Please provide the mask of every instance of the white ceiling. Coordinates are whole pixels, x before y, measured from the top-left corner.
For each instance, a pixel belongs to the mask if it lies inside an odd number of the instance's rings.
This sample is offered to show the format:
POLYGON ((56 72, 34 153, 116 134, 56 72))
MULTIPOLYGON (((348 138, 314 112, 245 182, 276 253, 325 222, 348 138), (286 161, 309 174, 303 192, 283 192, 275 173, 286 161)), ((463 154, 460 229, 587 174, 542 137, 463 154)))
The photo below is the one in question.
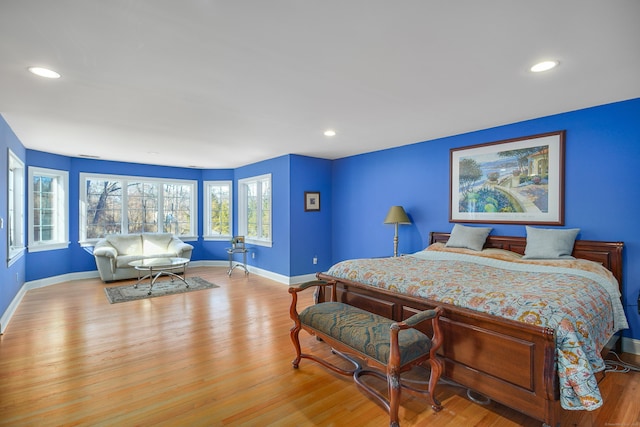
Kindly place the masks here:
POLYGON ((232 168, 290 153, 333 159, 442 137, 596 105, 640 97, 640 0, 401 0, 0 0, 0 112, 26 148, 71 156, 89 155, 111 160, 206 168, 232 168), (559 59, 557 70, 532 75, 527 68, 540 59, 559 59), (32 65, 51 67, 63 76, 57 80, 42 79, 25 71, 32 65), (322 136, 327 127, 337 130, 334 138, 322 136))

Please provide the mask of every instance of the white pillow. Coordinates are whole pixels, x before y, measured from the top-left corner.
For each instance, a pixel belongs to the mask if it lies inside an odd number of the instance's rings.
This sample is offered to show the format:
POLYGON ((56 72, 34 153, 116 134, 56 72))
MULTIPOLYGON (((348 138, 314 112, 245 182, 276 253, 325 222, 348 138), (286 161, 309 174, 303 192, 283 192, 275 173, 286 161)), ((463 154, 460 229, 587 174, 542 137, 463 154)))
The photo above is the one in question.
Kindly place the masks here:
POLYGON ((477 251, 481 251, 485 243, 487 237, 493 228, 489 227, 471 227, 458 224, 455 224, 448 240, 445 246, 448 247, 465 248, 477 251))
POLYGON ((526 226, 526 245, 524 259, 576 259, 571 256, 576 237, 580 230, 579 228, 569 229, 549 229, 537 228, 526 226))

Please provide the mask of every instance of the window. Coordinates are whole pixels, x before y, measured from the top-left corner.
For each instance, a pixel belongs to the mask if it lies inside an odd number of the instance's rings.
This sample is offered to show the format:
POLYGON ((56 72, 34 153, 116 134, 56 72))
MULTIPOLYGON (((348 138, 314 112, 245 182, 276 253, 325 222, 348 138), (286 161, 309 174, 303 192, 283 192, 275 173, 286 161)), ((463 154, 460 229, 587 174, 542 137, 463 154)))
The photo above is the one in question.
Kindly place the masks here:
POLYGON ((8 266, 12 265, 15 261, 21 257, 24 252, 25 246, 24 232, 25 226, 24 208, 25 202, 25 182, 24 184, 25 168, 24 163, 9 149, 8 160, 9 164, 7 181, 8 193, 8 210, 7 221, 8 237, 7 241, 8 257, 8 266))
POLYGON ((96 240, 108 234, 120 233, 125 234, 145 232, 162 232, 171 233, 182 238, 196 237, 197 231, 197 182, 184 180, 167 180, 152 178, 81 174, 81 211, 80 232, 81 240, 86 241, 96 240))
POLYGON ((259 245, 271 246, 272 241, 271 224, 272 213, 271 208, 271 174, 238 180, 238 186, 239 195, 238 202, 238 207, 239 211, 238 216, 238 235, 244 235, 247 241, 259 245))
POLYGON ((206 181, 204 184, 204 216, 205 220, 204 229, 204 237, 210 239, 229 240, 232 236, 233 225, 232 220, 232 181, 206 181))
POLYGON ((68 247, 68 172, 34 167, 29 167, 29 191, 30 199, 28 244, 30 252, 64 248, 68 247))
POLYGON ((196 184, 163 183, 162 195, 164 218, 164 231, 172 233, 177 236, 192 235, 197 235, 196 231, 197 217, 196 203, 195 201, 197 197, 196 184))

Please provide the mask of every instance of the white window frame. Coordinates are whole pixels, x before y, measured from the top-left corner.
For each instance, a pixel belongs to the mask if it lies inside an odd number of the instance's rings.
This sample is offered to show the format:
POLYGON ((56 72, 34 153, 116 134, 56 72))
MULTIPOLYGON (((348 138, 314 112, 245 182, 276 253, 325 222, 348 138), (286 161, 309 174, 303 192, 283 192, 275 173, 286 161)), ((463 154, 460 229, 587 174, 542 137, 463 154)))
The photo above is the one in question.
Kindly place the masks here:
POLYGON ((36 252, 50 250, 63 249, 69 247, 69 234, 68 230, 69 218, 68 208, 69 204, 68 193, 69 186, 68 171, 63 171, 30 166, 28 169, 28 180, 30 203, 28 211, 28 252, 36 252), (35 220, 34 216, 35 200, 36 195, 34 185, 34 177, 47 177, 52 178, 55 182, 55 204, 53 213, 55 229, 54 238, 47 241, 35 241, 35 220))
POLYGON ((25 217, 24 213, 25 205, 25 164, 9 148, 8 154, 7 189, 8 198, 7 211, 7 265, 10 266, 23 256, 25 249, 25 217))
MULTIPOLYGON (((273 214, 272 199, 273 195, 272 174, 265 174, 263 175, 246 178, 238 180, 238 234, 245 237, 245 242, 261 246, 271 247, 273 236, 272 232, 273 214), (268 239, 248 235, 248 196, 247 187, 252 184, 261 182, 268 179, 270 188, 269 197, 269 203, 270 213, 269 211, 268 239)), ((257 216, 258 222, 258 235, 261 235, 262 221, 261 223, 262 213, 262 205, 260 202, 257 206, 258 212, 257 216)), ((262 187, 258 184, 258 190, 257 199, 261 201, 262 197, 261 191, 262 187)))
POLYGON ((230 240, 233 236, 233 182, 229 180, 222 180, 218 181, 206 181, 203 183, 204 191, 204 199, 203 216, 204 220, 203 231, 203 238, 206 240, 230 240), (229 220, 228 229, 230 230, 230 234, 214 234, 212 230, 213 226, 211 220, 212 215, 211 208, 212 203, 211 196, 211 187, 219 187, 221 186, 228 186, 229 197, 228 200, 229 210, 228 214, 229 220))
MULTIPOLYGON (((190 219, 190 233, 187 235, 181 235, 175 236, 185 240, 197 240, 198 210, 198 182, 193 180, 158 178, 135 176, 112 175, 92 173, 80 173, 80 192, 79 196, 80 202, 79 228, 80 244, 83 246, 90 246, 99 240, 99 238, 86 238, 86 231, 87 213, 86 186, 87 180, 94 179, 112 181, 122 181, 126 188, 127 182, 154 182, 159 184, 160 192, 158 203, 159 212, 162 216, 162 187, 167 184, 183 185, 187 185, 191 186, 190 212, 192 213, 190 219)), ((122 217, 121 229, 124 235, 128 228, 126 211, 128 194, 123 190, 122 199, 122 217)), ((162 221, 158 221, 158 232, 163 232, 160 228, 164 225, 162 221)))

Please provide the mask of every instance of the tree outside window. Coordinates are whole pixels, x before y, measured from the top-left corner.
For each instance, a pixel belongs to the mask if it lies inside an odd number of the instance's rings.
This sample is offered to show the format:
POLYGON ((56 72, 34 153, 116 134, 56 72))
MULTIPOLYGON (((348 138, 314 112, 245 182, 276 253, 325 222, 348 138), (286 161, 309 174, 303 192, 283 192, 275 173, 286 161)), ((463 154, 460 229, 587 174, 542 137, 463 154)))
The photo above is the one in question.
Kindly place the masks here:
POLYGON ((271 174, 238 180, 239 196, 238 202, 239 208, 239 234, 245 236, 248 241, 257 244, 271 245, 272 210, 271 201, 271 174))
POLYGON ((204 234, 206 238, 217 239, 228 239, 232 237, 233 224, 232 221, 232 181, 208 181, 204 183, 205 193, 205 203, 204 216, 207 220, 204 227, 204 234))
POLYGON ((68 172, 64 171, 34 167, 29 167, 29 189, 28 193, 30 198, 28 247, 30 252, 65 248, 69 245, 68 226, 68 172))
POLYGON ((194 236, 197 222, 196 208, 197 185, 196 181, 175 181, 169 182, 152 178, 101 176, 82 174, 81 180, 84 184, 85 193, 82 201, 84 205, 83 215, 86 219, 83 223, 84 229, 80 231, 84 240, 98 239, 109 234, 126 234, 148 232, 166 232, 182 237, 194 236))

